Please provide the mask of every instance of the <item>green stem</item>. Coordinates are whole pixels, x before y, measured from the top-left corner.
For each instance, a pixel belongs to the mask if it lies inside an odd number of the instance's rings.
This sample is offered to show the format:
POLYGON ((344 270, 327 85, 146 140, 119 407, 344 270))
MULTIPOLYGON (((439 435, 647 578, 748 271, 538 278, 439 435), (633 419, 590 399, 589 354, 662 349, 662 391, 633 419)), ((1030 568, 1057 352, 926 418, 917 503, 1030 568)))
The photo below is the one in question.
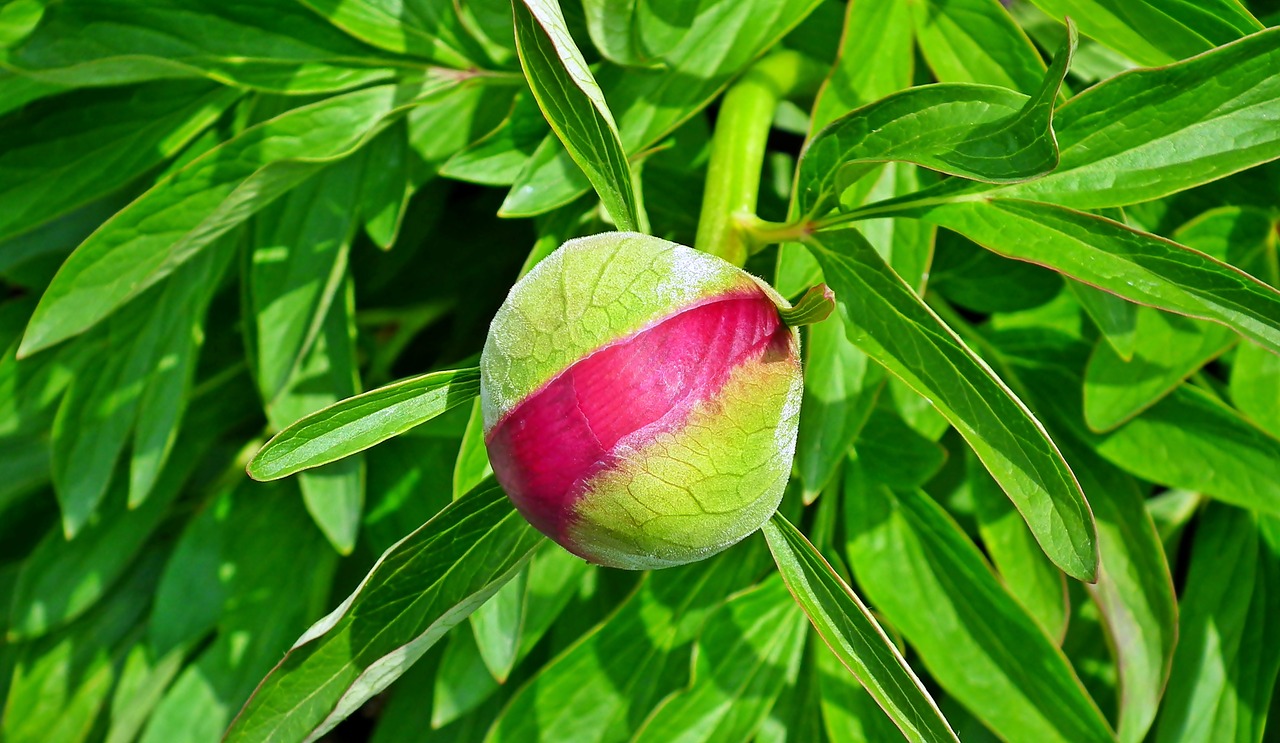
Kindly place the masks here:
POLYGON ((738 224, 740 220, 752 218, 755 213, 767 140, 777 105, 783 97, 812 82, 811 65, 803 56, 793 51, 783 50, 772 53, 755 64, 729 88, 722 101, 717 118, 695 246, 739 266, 745 264, 750 246, 738 224))

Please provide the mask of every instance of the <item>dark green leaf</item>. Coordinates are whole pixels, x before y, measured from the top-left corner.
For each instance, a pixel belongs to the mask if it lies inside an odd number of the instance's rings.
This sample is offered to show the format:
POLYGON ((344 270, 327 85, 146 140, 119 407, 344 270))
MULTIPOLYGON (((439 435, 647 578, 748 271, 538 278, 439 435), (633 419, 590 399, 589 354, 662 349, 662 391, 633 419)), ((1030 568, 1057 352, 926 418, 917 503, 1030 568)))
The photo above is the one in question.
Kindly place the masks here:
POLYGON ((147 84, 124 90, 88 91, 28 108, 22 114, 6 119, 0 133, 5 148, 0 161, 0 226, 0 240, 22 233, 64 213, 107 194, 178 153, 241 95, 227 87, 186 82, 147 84))
POLYGON ((524 166, 547 135, 547 123, 532 95, 526 93, 517 98, 509 115, 498 129, 452 157, 441 166, 440 174, 446 177, 488 185, 509 185, 515 181, 524 166))
POLYGON ((433 519, 386 552, 353 595, 304 634, 281 663, 265 679, 225 735, 228 742, 318 738, 399 676, 446 632, 487 599, 520 568, 543 538, 514 511, 504 493, 494 485, 485 485, 449 506, 433 519))
POLYGON ((921 487, 941 469, 947 458, 947 452, 942 446, 923 436, 886 409, 881 408, 872 412, 853 447, 865 475, 876 482, 899 488, 921 487))
POLYGON ((846 511, 850 561, 858 581, 880 612, 904 635, 938 683, 997 734, 1007 740, 1066 741, 1110 741, 1114 738, 1100 712, 1088 697, 1067 660, 1042 629, 1002 587, 976 547, 938 505, 918 490, 896 493, 883 486, 865 486, 855 474, 846 476, 846 511))
POLYGON ((35 32, 6 53, 5 64, 47 82, 71 86, 115 85, 161 78, 207 77, 216 81, 281 93, 306 94, 343 90, 391 78, 400 62, 380 57, 376 51, 349 38, 295 2, 220 2, 216 0, 150 0, 142 5, 126 0, 68 0, 52 4, 35 32))
POLYGON ((557 0, 514 0, 517 49, 531 89, 548 122, 570 155, 591 182, 619 230, 632 231, 639 229, 641 221, 633 188, 634 182, 624 148, 611 112, 596 81, 568 31, 557 0))
POLYGON ((763 530, 784 581, 828 647, 867 690, 909 741, 954 741, 958 739, 928 693, 866 607, 801 533, 779 514, 764 525, 763 530))
POLYGON ((423 423, 455 406, 472 400, 479 393, 479 369, 436 372, 406 379, 342 401, 297 421, 271 439, 255 456, 249 466, 249 474, 259 480, 278 479, 305 469, 329 463, 363 450, 423 423))
POLYGON ((1023 515, 1047 555, 1069 575, 1091 581, 1098 561, 1091 513, 1070 470, 1036 418, 975 354, 902 281, 854 229, 815 234, 809 245, 834 291, 850 340, 929 400, 962 434, 1023 515))

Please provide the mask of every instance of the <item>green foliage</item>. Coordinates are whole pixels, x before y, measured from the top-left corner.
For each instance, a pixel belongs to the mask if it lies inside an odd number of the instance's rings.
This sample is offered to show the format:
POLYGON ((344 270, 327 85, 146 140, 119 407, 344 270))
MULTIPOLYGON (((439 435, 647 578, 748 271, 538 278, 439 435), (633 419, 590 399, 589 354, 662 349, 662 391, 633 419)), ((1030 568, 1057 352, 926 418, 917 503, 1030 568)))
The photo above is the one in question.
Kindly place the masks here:
POLYGON ((1270 0, 244 0, 13 0, 0 7, 0 740, 88 743, 347 740, 787 742, 925 740, 1255 742, 1275 739, 1280 636, 1280 97, 1280 7, 1270 0), (836 301, 803 305, 804 396, 794 469, 778 515, 742 543, 705 562, 644 574, 590 566, 537 534, 493 482, 484 443, 477 362, 493 314, 515 280, 567 239, 619 229, 643 231, 730 258, 795 300, 825 282, 836 301))

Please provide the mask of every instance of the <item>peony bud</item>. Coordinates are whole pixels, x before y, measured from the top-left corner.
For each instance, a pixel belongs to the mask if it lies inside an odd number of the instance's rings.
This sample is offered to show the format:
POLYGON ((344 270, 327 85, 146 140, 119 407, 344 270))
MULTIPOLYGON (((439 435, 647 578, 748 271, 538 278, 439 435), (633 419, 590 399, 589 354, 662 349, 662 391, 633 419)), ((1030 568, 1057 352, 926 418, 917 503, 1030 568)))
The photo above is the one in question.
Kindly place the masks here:
POLYGON ((717 257, 653 237, 634 233, 612 233, 571 240, 518 281, 495 316, 481 358, 481 387, 486 443, 495 475, 526 520, 570 551, 594 563, 630 569, 652 569, 693 562, 722 551, 759 528, 776 511, 790 473, 803 385, 796 330, 782 321, 779 311, 790 307, 770 286, 717 257))

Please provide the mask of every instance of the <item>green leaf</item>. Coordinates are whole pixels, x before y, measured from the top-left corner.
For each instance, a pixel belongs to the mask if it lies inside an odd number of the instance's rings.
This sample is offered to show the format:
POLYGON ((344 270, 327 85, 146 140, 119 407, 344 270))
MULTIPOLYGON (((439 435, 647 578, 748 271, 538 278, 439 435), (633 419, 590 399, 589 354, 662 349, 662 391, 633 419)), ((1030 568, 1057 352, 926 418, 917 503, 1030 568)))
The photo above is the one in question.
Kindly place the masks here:
POLYGON ((486 739, 490 743, 521 741, 554 741, 558 743, 595 743, 628 739, 662 696, 681 687, 687 681, 689 649, 705 620, 732 591, 745 587, 757 578, 764 566, 759 541, 750 540, 711 560, 647 574, 638 589, 614 613, 541 668, 533 678, 517 692, 492 726, 486 739))
POLYGON ((471 401, 479 393, 479 370, 475 367, 461 370, 436 372, 406 379, 339 402, 297 421, 276 435, 255 455, 248 468, 249 474, 258 480, 273 480, 352 455, 421 424, 457 405, 471 401))
POLYGON ((583 9, 587 27, 592 43, 603 57, 616 64, 627 66, 649 66, 654 64, 642 46, 640 38, 641 30, 636 16, 639 4, 637 0, 584 0, 583 9))
POLYGON ((1280 356, 1254 344, 1246 343, 1240 346, 1235 356, 1230 379, 1230 397, 1237 409, 1253 423, 1276 438, 1280 438, 1280 356))
POLYGON ((979 551, 939 506, 920 491, 895 492, 883 486, 867 486, 847 472, 845 504, 849 557, 858 581, 885 619, 902 632, 938 684, 1004 740, 1069 741, 1113 741, 1108 725, 1081 685, 1066 658, 1034 620, 999 583, 979 551))
POLYGON ((366 233, 374 243, 384 250, 390 249, 396 241, 410 200, 416 188, 408 144, 408 130, 402 122, 395 122, 370 143, 367 153, 367 165, 360 190, 360 212, 366 233))
POLYGON ((1077 20, 1083 33, 1104 43, 1144 65, 1161 65, 1198 54, 1262 29, 1262 25, 1238 2, 1230 0, 1197 0, 1193 2, 1153 0, 1032 0, 1045 12, 1057 19, 1069 16, 1077 20))
POLYGON ((129 0, 68 0, 51 4, 36 31, 4 54, 4 64, 44 82, 77 87, 125 84, 160 78, 206 77, 218 82, 274 92, 305 95, 349 89, 392 78, 399 61, 386 59, 370 47, 360 44, 293 2, 226 3, 215 0, 150 0, 142 6, 129 0))
POLYGON ((263 486, 242 477, 210 503, 191 524, 166 568, 152 616, 152 646, 162 639, 156 629, 166 626, 171 637, 180 637, 180 645, 199 641, 208 629, 216 633, 182 671, 151 714, 140 740, 144 743, 197 743, 217 738, 229 724, 235 712, 277 662, 309 619, 322 611, 327 602, 337 560, 319 531, 308 525, 295 488, 288 484, 263 486), (205 591, 191 592, 191 586, 205 586, 205 591))
POLYGON ((54 424, 52 474, 68 539, 89 521, 108 489, 118 460, 137 421, 139 408, 145 400, 150 417, 139 430, 141 436, 131 477, 129 500, 133 506, 143 502, 167 458, 185 406, 182 391, 189 383, 189 369, 174 370, 167 355, 176 344, 184 353, 203 323, 205 310, 230 255, 228 241, 182 267, 167 284, 158 287, 114 317, 100 331, 82 340, 86 352, 106 354, 101 363, 87 365, 72 383, 60 406, 54 424), (155 397, 170 397, 172 407, 154 411, 155 397), (172 399, 174 381, 181 388, 177 399, 172 399))
POLYGON ((481 402, 478 398, 473 402, 453 470, 453 496, 455 500, 460 497, 492 474, 491 468, 484 439, 484 429, 481 402))
POLYGON ((974 505, 974 509, 983 546, 1007 590, 1040 625, 1054 642, 1059 645, 1067 630, 1069 614, 1066 578, 1040 550, 1027 526, 997 484, 971 454, 966 460, 966 480, 974 505))
POLYGON ((1097 345, 1085 371, 1084 390, 1084 415, 1089 426, 1098 431, 1111 430, 1157 402, 1206 363, 1220 355, 1236 342, 1237 336, 1227 328, 1143 307, 1138 309, 1132 360, 1125 361, 1104 341, 1097 345))
POLYGON ((176 648, 163 655, 156 655, 145 642, 139 642, 128 651, 113 694, 109 712, 110 726, 104 743, 129 743, 136 740, 144 724, 174 679, 181 670, 186 657, 185 648, 176 648))
POLYGON ((452 5, 432 0, 299 0, 303 4, 351 36, 380 49, 417 56, 449 66, 464 69, 486 61, 480 47, 468 35, 452 5))
POLYGON ((177 83, 163 82, 107 91, 86 91, 32 106, 0 125, 0 140, 7 143, 0 159, 0 213, 0 240, 20 234, 118 189, 179 152, 241 96, 232 88, 188 82, 177 83))
MULTIPOLYGON (((738 74, 804 19, 820 0, 706 0, 699 4, 697 15, 691 14, 685 0, 661 0, 653 5, 652 15, 661 38, 650 45, 661 51, 662 69, 640 70, 610 65, 602 66, 597 78, 617 122, 624 151, 635 154, 649 149, 703 108, 738 74)), ((505 216, 533 216, 569 203, 592 187, 566 151, 552 138, 547 137, 517 179, 500 211, 505 216)))
POLYGON ((528 574, 527 567, 519 572, 488 601, 471 614, 470 622, 478 649, 485 665, 495 680, 504 684, 516 662, 521 638, 521 628, 523 623, 528 574))
POLYGON ((920 52, 938 80, 949 83, 977 83, 1001 86, 1029 94, 1034 93, 1040 85, 1045 71, 1045 66, 1036 48, 998 0, 928 0, 920 3, 909 3, 915 32, 920 52))
POLYGON ((289 739, 316 739, 397 678, 439 638, 497 591, 522 565, 543 538, 516 513, 499 487, 487 484, 454 503, 385 553, 356 591, 333 612, 308 630, 279 665, 265 678, 223 738, 230 743, 271 740, 279 736, 289 739))
MULTIPOLYGON (((862 685, 851 679, 848 670, 836 655, 816 643, 811 642, 818 678, 817 684, 820 695, 820 714, 824 731, 830 741, 844 743, 877 743, 894 740, 901 735, 890 719, 884 715, 871 695, 862 685)), ((821 739, 816 737, 787 738, 794 743, 821 739)))
POLYGON ((861 683, 909 741, 954 741, 958 739, 928 693, 866 607, 801 533, 779 514, 762 527, 785 583, 830 650, 861 683))
POLYGON ((1179 314, 1220 323, 1280 353, 1280 293, 1236 268, 1174 242, 1129 228, 1113 221, 1053 205, 1007 199, 981 199, 913 208, 910 213, 961 233, 998 254, 1039 264, 1132 301, 1179 314))
MULTIPOLYGON (((1133 204, 1169 195, 1280 157, 1280 129, 1272 124, 1280 112, 1280 75, 1274 74, 1280 63, 1280 29, 1270 29, 1169 67, 1125 73, 1089 89, 1061 107, 1054 120, 1061 158, 1055 171, 1038 180, 999 188, 1000 195, 1046 201, 1081 210, 1133 204)), ((1142 36, 1152 38, 1156 33, 1144 26, 1142 36)))
POLYGON ((806 502, 812 502, 831 480, 871 413, 884 385, 883 372, 879 366, 869 365, 867 355, 849 342, 842 319, 837 314, 810 327, 804 348, 807 355, 804 367, 805 385, 796 449, 796 468, 802 482, 806 502))
MULTIPOLYGON (((479 707, 499 689, 499 684, 492 675, 479 650, 474 633, 463 629, 450 635, 434 679, 430 723, 432 728, 438 729, 450 724, 479 707)), ((508 582, 499 592, 512 584, 508 582)))
POLYGON ((614 119, 596 81, 568 31, 557 0, 513 0, 517 48, 530 87, 550 126, 563 143, 569 154, 590 180, 615 224, 623 231, 637 231, 641 222, 633 189, 634 181, 614 119))
POLYGON ((707 619, 693 651, 694 662, 689 687, 663 699, 633 739, 637 743, 703 743, 713 741, 735 742, 753 739, 786 684, 796 679, 807 628, 803 614, 790 598, 783 581, 776 576, 731 598, 707 619))
POLYGON ((22 645, 16 655, 12 678, 0 719, 0 734, 10 743, 41 743, 52 740, 79 743, 89 740, 100 711, 106 704, 125 651, 131 644, 160 570, 161 554, 154 549, 144 556, 106 602, 65 629, 32 643, 22 645))
POLYGON ((1045 553, 1069 575, 1092 581, 1097 561, 1094 529, 1089 508, 1070 469, 1036 418, 980 359, 919 298, 887 265, 856 230, 841 230, 814 234, 808 243, 836 296, 849 339, 926 398, 956 427, 1024 516, 1045 553))
POLYGON ((1142 414, 1095 444, 1098 453, 1123 468, 1145 479, 1168 486, 1192 489, 1226 502, 1280 515, 1280 442, 1251 425, 1236 412, 1205 392, 1185 385, 1142 414))
POLYGON ((1119 677, 1119 720, 1116 737, 1124 743, 1139 743, 1146 739, 1165 690, 1178 634, 1178 611, 1169 566, 1152 518, 1145 508, 1144 495, 1134 480, 1101 460, 1095 453, 1072 442, 1063 448, 1080 473, 1081 483, 1094 509, 1098 527, 1101 564, 1097 584, 1088 588, 1099 607, 1114 649, 1119 677))
POLYGON ((898 416, 882 407, 872 412, 853 446, 865 475, 871 480, 894 487, 903 488, 921 487, 942 468, 947 458, 947 451, 939 444, 925 437, 909 426, 898 416))
POLYGON ((1189 572, 1180 603, 1179 639, 1156 739, 1160 743, 1193 740, 1262 740, 1266 726, 1267 709, 1280 667, 1280 639, 1274 618, 1280 610, 1280 526, 1273 517, 1259 517, 1238 509, 1213 504, 1205 512, 1196 531, 1189 572))
POLYGON ((1102 338, 1108 343, 1116 355, 1124 361, 1132 360, 1137 342, 1136 329, 1139 306, 1089 285, 1074 281, 1068 281, 1068 285, 1074 296, 1102 334, 1102 338))
POLYGON ((828 210, 840 193, 871 170, 872 163, 895 160, 912 162, 941 172, 994 183, 1024 180, 1045 174, 1058 164, 1058 151, 1053 136, 1052 122, 1057 95, 1076 44, 1074 32, 1059 52, 1036 93, 1030 97, 1003 88, 966 84, 941 84, 904 90, 854 111, 834 121, 810 140, 799 162, 796 187, 798 208, 802 214, 818 215, 828 210))
POLYGON ((510 113, 499 128, 453 156, 442 165, 439 172, 445 177, 487 185, 511 185, 547 135, 548 125, 534 97, 526 93, 517 97, 510 113))
MULTIPOLYGON (((380 129, 384 121, 410 104, 424 89, 378 86, 330 98, 288 112, 249 129, 173 173, 104 224, 78 248, 62 266, 42 298, 19 351, 26 356, 86 330, 204 249, 209 243, 321 169, 359 148, 380 129)), ((440 79, 424 84, 425 90, 444 88, 449 81, 440 79)))

